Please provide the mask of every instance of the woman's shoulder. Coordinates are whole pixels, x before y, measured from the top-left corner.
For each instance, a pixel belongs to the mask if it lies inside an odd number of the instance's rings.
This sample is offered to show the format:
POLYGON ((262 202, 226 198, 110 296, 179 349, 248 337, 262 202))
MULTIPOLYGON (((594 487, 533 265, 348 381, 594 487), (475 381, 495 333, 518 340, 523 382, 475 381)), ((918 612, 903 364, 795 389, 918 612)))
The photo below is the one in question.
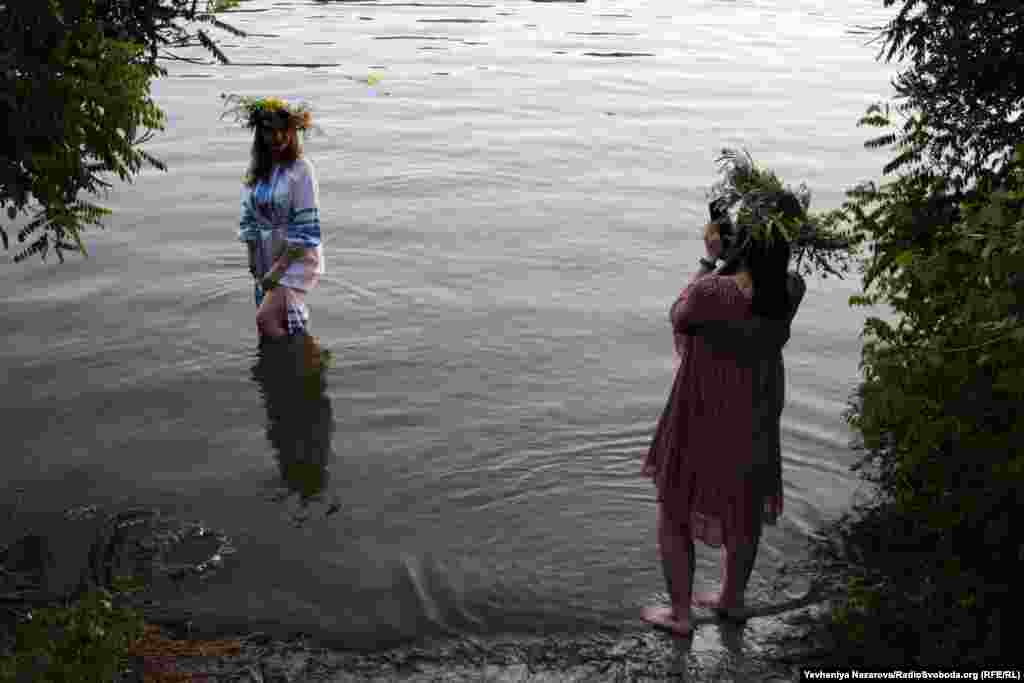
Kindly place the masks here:
POLYGON ((739 285, 732 276, 724 275, 710 274, 691 282, 684 291, 685 295, 696 298, 722 300, 731 299, 738 295, 742 296, 742 291, 739 285))
POLYGON ((707 292, 711 292, 726 287, 730 287, 733 280, 732 276, 713 274, 709 274, 698 278, 690 282, 687 288, 692 291, 707 292))
POLYGON ((311 161, 305 157, 299 157, 291 163, 288 169, 290 175, 295 178, 299 178, 307 176, 315 177, 315 168, 311 161))
POLYGON ((720 277, 716 275, 706 275, 706 276, 695 279, 688 283, 684 288, 682 294, 690 296, 704 296, 712 293, 718 286, 713 280, 720 277))
POLYGON ((706 292, 716 294, 730 294, 738 293, 742 294, 742 288, 734 275, 723 275, 713 274, 701 279, 699 282, 705 282, 704 287, 706 292))

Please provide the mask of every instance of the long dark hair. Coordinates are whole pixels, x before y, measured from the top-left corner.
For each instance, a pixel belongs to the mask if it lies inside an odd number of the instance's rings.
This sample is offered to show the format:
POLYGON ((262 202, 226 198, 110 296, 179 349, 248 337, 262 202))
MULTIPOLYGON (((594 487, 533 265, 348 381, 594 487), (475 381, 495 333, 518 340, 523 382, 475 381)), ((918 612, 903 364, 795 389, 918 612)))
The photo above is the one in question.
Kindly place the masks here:
MULTIPOLYGON (((245 184, 250 187, 254 186, 261 180, 265 181, 269 179, 273 165, 273 158, 270 146, 264 141, 262 136, 263 126, 258 124, 254 129, 254 138, 251 153, 251 158, 245 184)), ((288 164, 302 157, 302 149, 300 137, 296 129, 289 144, 281 158, 281 163, 288 164)))
MULTIPOLYGON (((761 239, 752 239, 744 261, 752 276, 754 292, 752 303, 752 309, 755 315, 773 319, 787 319, 790 312, 789 276, 788 270, 791 253, 789 242, 779 233, 770 233, 770 237, 766 236, 761 239)), ((797 218, 803 214, 803 208, 796 197, 790 193, 783 191, 774 199, 777 209, 785 218, 797 218)))
POLYGON ((788 283, 788 269, 791 251, 788 241, 777 235, 771 240, 752 240, 745 259, 745 265, 750 271, 753 282, 752 310, 755 315, 766 318, 783 320, 788 318, 791 304, 788 283))

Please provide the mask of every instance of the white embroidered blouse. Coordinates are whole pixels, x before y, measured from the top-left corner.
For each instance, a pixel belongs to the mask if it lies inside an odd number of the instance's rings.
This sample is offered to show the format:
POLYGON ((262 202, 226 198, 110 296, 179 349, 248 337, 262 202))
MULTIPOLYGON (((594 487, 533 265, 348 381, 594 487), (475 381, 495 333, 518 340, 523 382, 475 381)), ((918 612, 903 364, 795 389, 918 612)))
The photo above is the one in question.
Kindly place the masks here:
POLYGON ((321 230, 319 216, 318 185, 313 165, 309 160, 301 158, 289 164, 275 164, 269 178, 243 190, 239 240, 246 242, 257 242, 257 277, 265 275, 288 248, 297 247, 303 250, 302 257, 294 258, 281 280, 281 284, 303 290, 308 289, 311 278, 324 273, 321 230))

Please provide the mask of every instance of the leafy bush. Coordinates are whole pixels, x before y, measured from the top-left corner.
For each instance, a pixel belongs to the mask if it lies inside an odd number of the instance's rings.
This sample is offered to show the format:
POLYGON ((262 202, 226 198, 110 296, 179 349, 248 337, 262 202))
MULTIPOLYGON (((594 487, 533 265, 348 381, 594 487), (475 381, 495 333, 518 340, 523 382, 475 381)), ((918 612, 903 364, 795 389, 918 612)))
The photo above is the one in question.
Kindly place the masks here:
POLYGON ((897 312, 895 323, 871 317, 865 324, 864 378, 849 419, 862 438, 865 454, 857 468, 878 488, 875 506, 861 510, 858 522, 846 526, 841 538, 859 555, 847 555, 850 572, 847 595, 834 616, 843 627, 848 651, 871 640, 870 656, 877 662, 877 648, 892 649, 900 661, 924 665, 990 664, 1001 655, 1009 632, 1008 600, 1015 592, 1012 574, 1024 554, 1018 496, 1024 481, 1024 423, 1018 417, 1024 391, 1024 324, 1018 315, 1021 296, 1016 274, 1024 271, 1024 144, 997 183, 991 177, 980 180, 971 193, 954 198, 925 191, 923 175, 862 198, 886 208, 888 228, 908 237, 900 243, 880 243, 864 277, 869 292, 856 302, 885 302, 897 312))
POLYGON ((35 683, 110 683, 126 667, 128 647, 140 638, 143 632, 143 619, 131 609, 117 606, 110 592, 103 590, 89 592, 72 605, 32 610, 30 620, 18 626, 14 654, 0 661, 0 682, 31 681, 35 683))
POLYGON ((909 0, 883 33, 890 54, 910 54, 913 65, 895 81, 906 123, 894 132, 889 107, 872 106, 860 124, 891 130, 867 142, 868 147, 893 147, 896 155, 883 171, 898 177, 881 185, 867 183, 851 190, 843 211, 870 251, 863 272, 863 292, 850 300, 857 305, 884 304, 895 314, 889 321, 871 316, 864 325, 863 376, 848 417, 858 434, 863 455, 855 468, 873 487, 873 497, 824 531, 809 565, 817 580, 836 588, 830 610, 809 621, 790 644, 801 641, 803 661, 852 666, 935 666, 992 668, 1010 652, 1010 613, 1021 596, 1014 574, 1024 557, 1020 495, 1024 481, 1024 425, 1018 409, 1024 399, 1024 193, 1024 84, 1019 67, 1024 61, 1024 6, 1019 2, 977 2, 973 0, 909 0))
MULTIPOLYGON (((17 262, 35 253, 44 258, 52 248, 62 262, 64 250, 85 253, 80 234, 86 226, 98 226, 109 211, 79 196, 83 193, 97 195, 112 187, 105 175, 114 174, 122 181, 131 180, 145 163, 164 170, 164 165, 139 147, 164 126, 164 117, 150 97, 150 81, 165 72, 156 64, 162 48, 188 44, 194 38, 223 61, 227 59, 203 30, 189 30, 192 22, 205 22, 237 34, 245 34, 215 18, 215 12, 236 4, 238 0, 206 0, 203 12, 195 0, 158 0, 142 3, 131 0, 50 0, 43 2, 0 2, 0 33, 6 37, 0 47, 0 121, 4 122, 0 139, 0 208, 6 208, 6 218, 14 222, 19 214, 32 212, 30 220, 15 233, 18 243, 27 243, 14 257, 17 262)), ((0 237, 6 250, 11 246, 8 232, 0 226, 0 237)))
POLYGON ((779 229, 791 245, 795 268, 804 275, 814 273, 826 278, 830 275, 841 277, 848 273, 858 252, 857 236, 841 229, 844 217, 843 211, 815 212, 810 211, 811 192, 804 183, 796 188, 786 186, 771 169, 756 164, 748 152, 740 153, 736 150, 725 147, 717 160, 722 178, 711 187, 709 197, 724 211, 737 214, 732 220, 738 225, 747 225, 755 233, 779 229), (788 200, 793 203, 793 216, 787 218, 781 215, 779 207, 788 200))

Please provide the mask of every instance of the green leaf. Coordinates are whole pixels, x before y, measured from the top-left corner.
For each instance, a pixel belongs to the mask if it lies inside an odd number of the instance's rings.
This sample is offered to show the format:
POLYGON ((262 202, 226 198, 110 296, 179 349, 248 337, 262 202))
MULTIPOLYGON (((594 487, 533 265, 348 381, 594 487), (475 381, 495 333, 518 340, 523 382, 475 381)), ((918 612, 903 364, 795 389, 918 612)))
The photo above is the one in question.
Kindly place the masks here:
POLYGON ((894 259, 897 264, 903 267, 910 266, 914 261, 914 256, 913 252, 909 251, 903 251, 896 255, 895 259, 894 259))

